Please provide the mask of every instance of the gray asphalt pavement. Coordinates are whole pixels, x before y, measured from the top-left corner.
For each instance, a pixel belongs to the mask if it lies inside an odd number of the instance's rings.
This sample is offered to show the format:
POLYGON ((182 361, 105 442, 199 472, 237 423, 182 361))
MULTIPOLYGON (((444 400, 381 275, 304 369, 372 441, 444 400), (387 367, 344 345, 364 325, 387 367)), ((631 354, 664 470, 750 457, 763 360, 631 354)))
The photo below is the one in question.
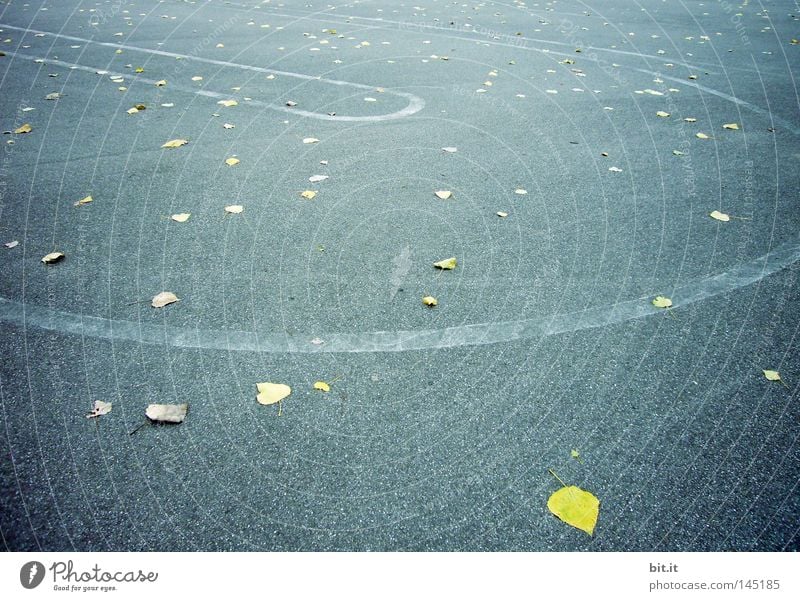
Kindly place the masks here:
POLYGON ((6 550, 142 551, 146 550, 775 551, 800 547, 800 434, 798 320, 800 108, 795 80, 800 64, 800 11, 794 2, 453 2, 395 3, 377 0, 337 4, 298 2, 4 0, 0 13, 0 264, 0 533, 6 550), (561 486, 547 470, 599 497, 601 510, 593 537, 560 521, 547 508, 548 497, 561 486), (190 403, 187 419, 179 425, 150 424, 143 413, 149 403, 190 403), (288 383, 293 392, 279 406, 256 403, 256 382, 288 383), (153 309, 149 300, 162 290, 176 293, 179 302, 153 309), (86 419, 95 399, 113 403, 110 414, 86 419), (455 270, 436 270, 432 263, 456 256, 455 270), (40 260, 54 250, 66 256, 50 266, 40 260), (671 298, 671 309, 651 305, 656 295, 671 298), (782 381, 768 381, 762 370, 778 370, 782 381), (189 141, 179 148, 161 148, 175 138, 189 141), (169 216, 191 213, 183 224, 169 216))

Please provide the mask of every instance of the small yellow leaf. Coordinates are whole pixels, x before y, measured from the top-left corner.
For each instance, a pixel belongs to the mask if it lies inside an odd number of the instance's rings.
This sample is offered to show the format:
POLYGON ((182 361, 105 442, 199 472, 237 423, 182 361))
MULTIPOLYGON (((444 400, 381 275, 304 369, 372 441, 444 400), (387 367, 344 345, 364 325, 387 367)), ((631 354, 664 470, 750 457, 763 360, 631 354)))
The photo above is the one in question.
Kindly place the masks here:
POLYGON ((327 383, 323 381, 318 381, 313 384, 314 389, 319 390, 325 392, 329 392, 330 390, 330 385, 327 383))
POLYGON ((135 69, 135 73, 143 73, 144 71, 145 70, 141 67, 136 67, 135 69))
POLYGON ((301 193, 302 197, 309 200, 313 199, 317 194, 317 191, 311 190, 306 190, 301 193))
POLYGON ((175 139, 169 141, 162 145, 162 148, 177 148, 186 144, 188 144, 188 140, 182 139, 175 139))
POLYGON ((182 423, 186 417, 188 410, 188 403, 183 404, 150 404, 146 409, 146 416, 153 421, 171 423, 182 423))
POLYGON ((670 113, 663 111, 657 111, 656 114, 659 117, 665 118, 670 116, 670 113))
POLYGON ((436 262, 433 265, 438 268, 444 270, 450 270, 454 269, 457 265, 457 261, 455 257, 452 257, 447 259, 436 262))
POLYGON ((699 139, 709 139, 709 136, 701 132, 700 132, 696 134, 696 137, 699 139))
POLYGON ((709 216, 716 220, 726 222, 730 221, 730 217, 729 215, 716 210, 709 214, 709 216))
POLYGON ((782 381, 779 372, 774 370, 762 370, 764 375, 767 380, 772 381, 782 381))
POLYGON ((77 201, 72 205, 74 206, 81 206, 92 202, 93 200, 92 196, 90 195, 86 197, 77 201))
POLYGON ((547 505, 549 510, 560 519, 566 523, 585 532, 591 536, 594 530, 599 514, 600 500, 589 492, 574 486, 565 486, 556 491, 549 497, 547 505))
POLYGON ((17 134, 29 133, 32 131, 32 127, 29 123, 25 123, 18 128, 14 130, 14 133, 17 134))
POLYGON ((229 205, 224 208, 225 212, 232 214, 239 214, 243 212, 244 208, 242 205, 229 205))
POLYGON ((429 296, 425 296, 422 300, 423 304, 427 305, 425 306, 433 307, 438 305, 438 301, 435 297, 429 296))
POLYGON ((167 305, 179 301, 178 297, 172 292, 163 291, 154 297, 151 302, 151 306, 155 308, 161 308, 167 305))
POLYGON ((258 392, 257 397, 257 401, 263 405, 270 405, 278 402, 287 397, 291 394, 291 389, 288 385, 268 382, 256 383, 258 392))
POLYGON ((108 414, 112 409, 112 403, 108 403, 101 400, 96 400, 90 413, 85 416, 88 418, 94 418, 103 415, 108 414))
POLYGON ((434 194, 440 199, 445 200, 451 198, 453 192, 444 190, 438 190, 440 191, 435 191, 434 194))
POLYGON ((44 256, 40 261, 47 264, 55 263, 61 261, 65 256, 62 252, 53 252, 44 256))
POLYGON ((226 99, 228 100, 224 100, 218 101, 217 105, 218 104, 227 107, 231 107, 239 105, 237 101, 232 99, 226 99))
POLYGON ((225 163, 229 166, 233 166, 239 163, 240 162, 239 158, 231 157, 227 159, 226 158, 225 163))
POLYGON ((177 214, 173 214, 171 217, 172 220, 180 223, 184 223, 185 222, 190 218, 191 214, 189 213, 181 213, 177 214))
POLYGON ((654 306, 658 308, 667 308, 671 307, 673 303, 669 298, 661 296, 657 296, 651 301, 654 306))
POLYGON ((576 449, 572 449, 570 453, 571 457, 574 459, 580 459, 580 454, 578 450, 576 449))
POLYGON ((723 124, 722 128, 726 129, 733 130, 739 130, 739 127, 737 123, 730 123, 726 124, 723 124))
POLYGON ((155 83, 155 86, 160 87, 166 86, 167 85, 167 81, 165 80, 160 80, 155 83))

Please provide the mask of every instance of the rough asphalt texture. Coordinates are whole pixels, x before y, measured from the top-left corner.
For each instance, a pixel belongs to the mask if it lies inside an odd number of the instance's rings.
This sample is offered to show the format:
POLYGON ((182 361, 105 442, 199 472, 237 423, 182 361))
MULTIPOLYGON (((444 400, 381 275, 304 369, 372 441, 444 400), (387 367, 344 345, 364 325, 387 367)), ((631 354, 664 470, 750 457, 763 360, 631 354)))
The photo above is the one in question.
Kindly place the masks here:
POLYGON ((618 551, 797 550, 800 545, 800 430, 797 278, 800 111, 794 82, 800 65, 800 12, 793 2, 692 3, 610 0, 511 3, 426 1, 417 5, 376 0, 339 5, 299 2, 5 0, 0 9, 0 130, 31 124, 31 133, 2 135, 0 241, 20 244, 0 250, 0 409, 0 535, 7 550, 614 550, 618 551), (547 469, 601 499, 600 518, 593 538, 559 521, 547 509, 547 497, 560 486, 547 469), (142 425, 146 405, 189 402, 188 419, 178 426, 142 425), (256 404, 256 382, 284 382, 294 389, 281 408, 256 404), (84 416, 97 398, 114 403, 112 412, 93 421, 84 416), (149 299, 166 289, 182 299, 160 310, 149 307, 149 299), (650 302, 657 294, 673 298, 674 309, 657 312, 650 302), (431 263, 454 255, 459 261, 454 271, 438 272, 431 263), (40 257, 56 249, 67 259, 47 267, 40 257), (778 370, 785 384, 765 380, 761 369, 778 370), (190 140, 177 150, 160 147, 174 137, 190 140), (332 382, 328 394, 311 388, 317 379, 332 382), (223 213, 230 203, 246 207, 238 216, 223 213), (715 209, 732 216, 726 223, 708 217, 715 209), (420 303, 428 293, 439 299, 433 310, 420 303), (434 190, 451 190, 453 198, 439 201, 434 190), (191 212, 186 224, 168 217, 191 212), (72 206, 91 193, 92 204, 72 206))

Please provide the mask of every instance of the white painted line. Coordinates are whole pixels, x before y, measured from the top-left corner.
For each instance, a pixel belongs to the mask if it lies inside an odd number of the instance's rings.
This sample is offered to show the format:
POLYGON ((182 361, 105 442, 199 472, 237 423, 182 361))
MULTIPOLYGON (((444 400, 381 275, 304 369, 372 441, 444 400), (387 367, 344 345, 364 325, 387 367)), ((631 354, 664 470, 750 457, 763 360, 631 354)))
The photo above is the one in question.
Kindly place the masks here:
MULTIPOLYGON (((183 54, 116 43, 103 42, 51 32, 13 26, 0 23, 0 27, 28 33, 42 34, 73 41, 113 48, 139 52, 172 58, 179 58, 224 67, 277 75, 309 81, 316 81, 326 84, 350 87, 360 90, 374 91, 378 87, 382 87, 326 78, 287 71, 278 70, 183 54)), ((388 114, 364 116, 332 115, 301 110, 294 108, 255 101, 247 101, 251 104, 320 120, 351 122, 375 122, 399 119, 415 114, 424 108, 425 104, 423 99, 411 93, 397 91, 384 87, 384 93, 405 99, 408 103, 406 107, 398 111, 388 114)), ((47 64, 53 64, 85 71, 108 70, 100 67, 96 68, 43 57, 34 57, 30 55, 6 51, 7 55, 30 60, 42 59, 47 64)), ((223 95, 190 88, 183 88, 171 83, 171 87, 198 94, 217 98, 223 95)), ((154 80, 140 78, 149 83, 154 83, 154 80)), ((130 73, 117 73, 130 78, 130 73)), ((226 98, 231 97, 227 93, 226 98)))
MULTIPOLYGON (((594 307, 577 312, 515 321, 480 323, 435 330, 395 331, 381 331, 357 333, 315 333, 296 334, 190 329, 81 315, 31 305, 0 298, 0 321, 68 334, 175 347, 270 353, 338 353, 395 352, 493 344, 605 327, 633 319, 639 319, 665 312, 652 306, 649 296, 611 305, 594 307), (315 345, 311 339, 321 338, 325 344, 315 345)), ((667 291, 660 290, 653 293, 668 293, 673 301, 673 310, 759 282, 763 278, 800 261, 800 243, 795 241, 729 271, 667 291)))

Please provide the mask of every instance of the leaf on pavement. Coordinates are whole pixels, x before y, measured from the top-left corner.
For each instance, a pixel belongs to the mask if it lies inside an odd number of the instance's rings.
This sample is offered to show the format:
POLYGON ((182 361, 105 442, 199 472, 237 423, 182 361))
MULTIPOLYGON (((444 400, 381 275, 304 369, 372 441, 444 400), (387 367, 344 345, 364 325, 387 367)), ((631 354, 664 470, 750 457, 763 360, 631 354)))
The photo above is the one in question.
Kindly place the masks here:
POLYGON ((301 197, 302 197, 309 200, 313 199, 317 194, 317 191, 311 190, 306 190, 300 193, 301 197))
POLYGON ((670 113, 663 111, 657 111, 656 114, 659 117, 665 118, 670 116, 670 113))
POLYGON ((183 223, 185 222, 190 218, 191 214, 189 213, 178 213, 180 214, 175 214, 171 215, 171 219, 179 223, 183 223))
POLYGON ((108 414, 112 409, 112 403, 108 403, 101 400, 96 400, 90 413, 85 416, 88 418, 94 418, 103 415, 108 414))
POLYGON ((162 145, 162 148, 177 148, 186 144, 188 144, 188 140, 182 139, 175 139, 169 141, 162 145))
POLYGON ((434 263, 433 266, 443 270, 450 270, 454 269, 457 265, 457 261, 455 257, 445 259, 434 263))
POLYGON ((440 191, 435 191, 434 194, 440 199, 445 200, 451 198, 452 194, 452 192, 451 191, 443 190, 438 190, 440 191))
POLYGON ((152 421, 168 423, 180 423, 185 420, 188 410, 188 403, 182 404, 150 404, 146 409, 146 416, 152 421))
POLYGON ((74 206, 81 206, 93 202, 93 199, 91 195, 77 201, 72 205, 74 206))
POLYGON ((231 157, 225 160, 225 164, 229 166, 233 166, 239 163, 241 161, 237 158, 235 157, 231 157))
POLYGON ((317 183, 325 180, 329 178, 329 176, 325 175, 314 175, 310 177, 309 176, 308 181, 312 183, 317 183))
POLYGON ((224 208, 224 209, 226 213, 233 214, 239 214, 243 212, 244 208, 242 205, 229 205, 224 208))
POLYGON ((726 124, 723 124, 722 128, 726 129, 731 130, 739 130, 739 125, 736 123, 730 123, 726 124))
POLYGON ((590 492, 575 486, 564 486, 550 495, 547 504, 548 508, 554 515, 567 524, 592 535, 599 515, 600 500, 590 492))
POLYGON ((314 383, 313 388, 317 390, 325 392, 329 392, 330 390, 330 385, 327 383, 323 381, 318 381, 314 383))
POLYGON ((654 306, 658 308, 670 308, 673 304, 671 299, 661 296, 657 296, 651 301, 654 306))
POLYGON ((318 143, 320 140, 316 138, 312 137, 307 137, 302 140, 303 144, 309 144, 318 143))
POLYGON ((179 301, 178 297, 174 293, 166 291, 164 291, 154 296, 151 302, 152 307, 157 308, 161 308, 167 305, 179 301))
POLYGON ((778 371, 772 370, 762 370, 765 378, 770 381, 777 381, 782 382, 781 377, 778 371))
POLYGON ((288 385, 277 383, 266 382, 262 383, 256 383, 258 392, 257 397, 258 404, 269 405, 280 402, 291 394, 291 389, 288 385))
POLYGON ((730 216, 717 210, 715 210, 709 214, 710 217, 716 220, 726 222, 730 221, 730 216))
POLYGON ((433 307, 438 305, 438 301, 435 297, 431 296, 425 296, 422 300, 423 304, 427 305, 425 306, 433 307))
POLYGON ((228 100, 222 100, 217 102, 217 104, 226 107, 230 107, 237 106, 238 102, 236 100, 230 99, 226 99, 228 100))
POLYGON ((55 263, 61 261, 65 257, 64 253, 58 252, 53 252, 44 256, 40 261, 47 264, 55 263))
POLYGON ((14 130, 15 135, 16 134, 20 134, 29 133, 32 131, 32 127, 29 123, 25 123, 18 128, 14 130))

